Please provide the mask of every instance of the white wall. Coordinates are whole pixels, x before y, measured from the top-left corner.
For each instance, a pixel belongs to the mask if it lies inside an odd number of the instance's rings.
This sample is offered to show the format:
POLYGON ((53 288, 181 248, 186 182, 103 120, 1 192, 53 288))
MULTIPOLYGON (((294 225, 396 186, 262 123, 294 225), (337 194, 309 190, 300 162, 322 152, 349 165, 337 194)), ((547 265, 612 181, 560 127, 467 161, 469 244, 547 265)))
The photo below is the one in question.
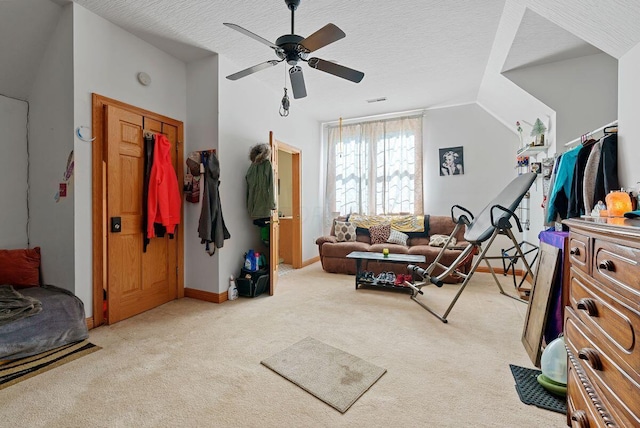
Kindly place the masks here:
MULTIPOLYGON (((185 159, 190 152, 199 150, 218 149, 218 55, 213 55, 201 60, 191 62, 187 66, 187 119, 185 132, 185 159)), ((202 197, 199 204, 184 202, 185 258, 184 264, 185 270, 185 287, 213 292, 217 292, 218 288, 219 253, 227 248, 220 249, 213 256, 209 256, 198 238, 198 228, 202 197)), ((221 180, 221 187, 228 184, 223 174, 221 180)), ((221 170, 224 175, 226 164, 222 162, 221 170)), ((225 211, 225 200, 222 201, 223 215, 225 211)), ((203 190, 203 182, 201 178, 201 191, 203 190)))
POLYGON ((28 243, 27 228, 27 174, 28 168, 27 145, 27 134, 28 106, 27 102, 0 95, 0 129, 2 133, 2 141, 0 145, 0 248, 4 249, 21 248, 26 248, 28 243))
MULTIPOLYGON (((452 205, 461 205, 476 215, 517 176, 515 165, 515 154, 518 137, 476 103, 456 107, 428 110, 425 119, 425 141, 423 153, 424 209, 425 214, 450 216, 452 205), (463 146, 464 164, 464 174, 456 176, 439 176, 439 148, 463 146)), ((492 245, 491 254, 499 254, 500 240, 492 245)), ((506 249, 512 245, 508 243, 501 247, 506 249)), ((518 240, 520 235, 515 233, 518 240)))
POLYGON ((564 143, 570 141, 591 130, 617 119, 618 103, 618 61, 609 55, 603 53, 519 69, 503 73, 505 76, 556 112, 556 140, 559 146, 556 151, 564 152, 564 143))
POLYGON ((278 207, 283 216, 292 216, 293 208, 293 198, 292 187, 293 183, 292 172, 292 156, 290 153, 279 151, 278 158, 278 175, 280 183, 278 198, 278 207))
POLYGON ((57 26, 50 38, 35 79, 29 96, 30 110, 29 133, 30 137, 29 168, 31 188, 29 195, 30 205, 30 238, 31 246, 41 246, 43 281, 73 291, 75 282, 74 267, 74 182, 73 177, 67 184, 67 197, 61 198, 56 202, 54 198, 64 177, 69 156, 74 147, 73 107, 73 8, 69 4, 63 9, 57 26))
POLYGON ((638 143, 640 139, 640 78, 640 43, 619 59, 619 100, 618 109, 619 115, 618 154, 620 186, 639 190, 640 174, 640 149, 638 143))
POLYGON ((219 252, 219 282, 212 292, 221 292, 227 289, 229 274, 239 274, 244 252, 252 248, 261 252, 267 250, 260 241, 259 228, 253 225, 247 213, 245 196, 246 188, 245 175, 250 164, 249 148, 258 143, 268 143, 269 131, 274 131, 275 138, 302 151, 302 253, 303 261, 317 256, 316 238, 322 234, 322 202, 319 185, 321 152, 320 124, 306 115, 292 99, 290 114, 286 119, 279 116, 278 111, 282 94, 271 92, 251 76, 234 82, 223 77, 238 71, 240 67, 230 62, 227 58, 220 56, 219 89, 219 157, 221 165, 221 178, 220 193, 224 217, 232 237, 219 252))
MULTIPOLYGON (((74 49, 74 126, 91 126, 92 110, 92 92, 108 97, 182 121, 186 120, 186 65, 181 61, 165 53, 82 7, 74 3, 73 37, 74 49), (145 71, 152 77, 151 86, 144 87, 137 82, 136 76, 139 71, 145 71)), ((75 166, 75 270, 76 294, 83 300, 88 317, 92 314, 92 189, 92 169, 91 144, 76 138, 74 142, 75 166)))

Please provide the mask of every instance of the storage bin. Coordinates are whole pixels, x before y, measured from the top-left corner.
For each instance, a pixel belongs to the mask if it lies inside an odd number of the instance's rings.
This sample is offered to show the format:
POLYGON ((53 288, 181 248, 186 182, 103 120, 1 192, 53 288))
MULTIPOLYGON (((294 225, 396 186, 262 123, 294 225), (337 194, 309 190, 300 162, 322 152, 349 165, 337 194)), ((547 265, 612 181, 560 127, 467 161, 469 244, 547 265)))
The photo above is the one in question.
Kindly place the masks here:
POLYGON ((269 273, 267 269, 261 269, 257 271, 249 271, 243 268, 242 267, 240 276, 236 280, 236 287, 237 287, 239 296, 248 297, 255 297, 268 290, 269 284, 269 273))

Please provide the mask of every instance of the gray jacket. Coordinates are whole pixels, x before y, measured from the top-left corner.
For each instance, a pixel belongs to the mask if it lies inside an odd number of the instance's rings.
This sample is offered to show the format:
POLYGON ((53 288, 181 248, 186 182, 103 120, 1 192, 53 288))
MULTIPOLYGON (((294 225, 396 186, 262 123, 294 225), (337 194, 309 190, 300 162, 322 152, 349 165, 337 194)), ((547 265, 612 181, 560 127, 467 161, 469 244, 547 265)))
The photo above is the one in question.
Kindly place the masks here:
POLYGON ((210 256, 215 253, 215 249, 223 247, 225 240, 230 238, 230 234, 224 222, 219 194, 219 185, 220 167, 219 162, 214 152, 211 152, 205 162, 204 183, 202 209, 199 221, 198 233, 202 244, 206 244, 206 249, 210 256), (214 248, 210 249, 210 243, 214 243, 214 248))

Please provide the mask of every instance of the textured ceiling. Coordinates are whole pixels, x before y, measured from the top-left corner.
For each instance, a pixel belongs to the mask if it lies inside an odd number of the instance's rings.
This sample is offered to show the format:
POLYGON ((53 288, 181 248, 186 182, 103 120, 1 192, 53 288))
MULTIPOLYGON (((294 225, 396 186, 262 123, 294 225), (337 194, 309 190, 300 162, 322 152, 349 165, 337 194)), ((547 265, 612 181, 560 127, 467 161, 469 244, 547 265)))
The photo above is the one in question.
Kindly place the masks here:
MULTIPOLYGON (((295 33, 305 37, 330 22, 341 28, 347 37, 319 50, 314 55, 365 72, 364 81, 356 84, 310 68, 303 63, 308 98, 292 100, 292 108, 302 108, 320 120, 333 120, 339 117, 353 117, 475 101, 504 4, 504 0, 469 1, 465 0, 406 0, 386 1, 302 0, 295 16, 295 33), (366 100, 387 96, 387 101, 368 105, 366 100)), ((258 0, 239 2, 213 0, 194 0, 179 2, 171 0, 75 0, 82 6, 151 42, 160 38, 171 39, 221 54, 237 65, 239 70, 276 58, 271 49, 244 35, 224 26, 223 22, 235 23, 273 42, 280 36, 290 33, 290 13, 283 0, 258 0)), ((259 79, 273 89, 275 103, 281 98, 287 66, 283 63, 244 79, 259 79)), ((182 50, 177 54, 188 61, 182 50)), ((232 84, 243 85, 242 79, 232 84)))
MULTIPOLYGON (((505 70, 593 53, 599 49, 618 59, 640 41, 640 0, 628 0, 369 0, 353 1, 335 0, 302 0, 295 18, 295 32, 304 38, 331 21, 348 35, 343 39, 317 51, 316 56, 365 72, 364 81, 356 84, 310 68, 303 64, 308 94, 308 98, 292 101, 292 108, 299 108, 321 121, 474 102, 493 47, 506 44, 512 46, 501 69, 505 70), (502 15, 505 1, 529 7, 513 40, 495 40, 499 20, 509 18, 502 15), (365 100, 386 97, 386 102, 368 104, 365 100)), ((271 41, 290 32, 290 13, 283 0, 248 0, 244 1, 198 0, 75 0, 75 2, 186 62, 217 52, 235 64, 238 70, 275 58, 271 49, 225 26, 223 22, 235 23, 271 41)), ((0 0, 0 94, 26 99, 47 41, 57 22, 62 4, 69 0, 0 0)), ((273 90, 276 105, 282 95, 286 66, 282 63, 244 79, 258 79, 273 90)), ((242 79, 231 84, 243 85, 242 79)))
POLYGON ((535 13, 530 10, 526 10, 521 22, 502 70, 503 72, 519 68, 545 64, 561 60, 602 53, 601 49, 598 49, 564 29, 535 13))

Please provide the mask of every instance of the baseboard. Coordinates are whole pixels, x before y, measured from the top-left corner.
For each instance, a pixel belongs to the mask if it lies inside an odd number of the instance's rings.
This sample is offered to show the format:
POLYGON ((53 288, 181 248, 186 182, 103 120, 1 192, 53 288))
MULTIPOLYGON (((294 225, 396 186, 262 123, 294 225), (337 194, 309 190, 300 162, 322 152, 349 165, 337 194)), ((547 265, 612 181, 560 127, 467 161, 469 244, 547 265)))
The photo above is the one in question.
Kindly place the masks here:
POLYGON ((320 257, 318 256, 315 257, 307 260, 302 263, 302 267, 305 267, 317 262, 320 261, 320 257))
POLYGON ((221 303, 228 300, 228 291, 219 294, 201 290, 186 288, 184 290, 184 297, 187 297, 205 301, 215 303, 221 303))
POLYGON ((93 315, 92 317, 86 318, 86 323, 88 330, 90 330, 94 328, 94 320, 93 315))

